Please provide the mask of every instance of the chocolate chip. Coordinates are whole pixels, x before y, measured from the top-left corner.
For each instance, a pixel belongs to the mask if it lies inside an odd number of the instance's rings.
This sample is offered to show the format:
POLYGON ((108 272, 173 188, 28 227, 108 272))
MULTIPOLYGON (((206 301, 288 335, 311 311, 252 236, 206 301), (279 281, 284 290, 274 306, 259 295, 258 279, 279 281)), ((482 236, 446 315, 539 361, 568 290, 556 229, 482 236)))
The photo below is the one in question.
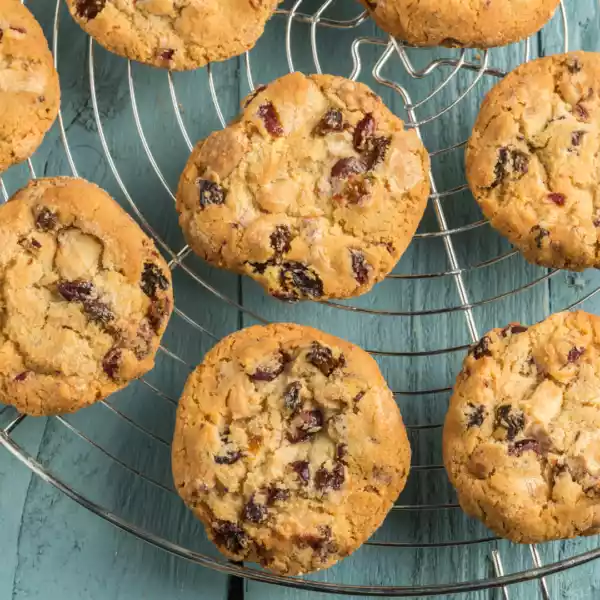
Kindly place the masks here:
POLYGON ((270 244, 277 255, 285 254, 291 250, 291 242, 293 238, 292 234, 288 226, 284 225, 277 225, 270 237, 270 244))
POLYGON ((520 411, 513 411, 511 405, 502 405, 497 408, 495 412, 495 417, 494 428, 502 428, 506 429, 506 436, 509 441, 511 441, 524 429, 525 423, 525 415, 520 411))
POLYGON ((364 285, 369 281, 369 275, 371 268, 364 255, 361 251, 352 249, 350 251, 351 257, 352 269, 354 277, 359 284, 364 285))
POLYGON ((364 199, 369 197, 371 192, 371 185, 369 179, 356 178, 351 180, 346 184, 342 197, 351 205, 361 204, 364 200, 364 199))
POLYGON ((336 109, 329 109, 321 119, 312 132, 316 135, 324 136, 329 133, 342 131, 344 128, 342 111, 336 109))
POLYGON ((549 237, 550 234, 548 230, 545 229, 538 225, 535 225, 530 231, 530 233, 535 234, 534 240, 538 249, 542 248, 544 238, 549 237))
POLYGON ((255 523, 262 523, 267 520, 268 515, 268 511, 266 507, 262 504, 255 503, 252 497, 246 504, 243 509, 243 519, 250 522, 255 523))
POLYGON ((527 173, 529 164, 529 158, 527 154, 517 149, 510 149, 506 147, 501 147, 498 152, 498 157, 494 171, 495 179, 491 186, 493 188, 498 186, 508 175, 515 174, 519 177, 527 173))
POLYGON ((102 365, 103 370, 110 379, 115 379, 119 368, 122 355, 121 348, 113 347, 107 352, 103 358, 102 365))
POLYGON ((508 454, 513 456, 520 457, 524 452, 528 451, 532 451, 539 455, 541 452, 540 445, 538 441, 534 439, 525 439, 514 442, 508 449, 508 454))
POLYGON ((22 381, 26 380, 29 375, 31 371, 24 371, 18 374, 14 377, 14 381, 22 382, 22 381))
POLYGON ((582 121, 587 121, 589 118, 589 113, 587 109, 582 105, 578 103, 573 108, 573 113, 577 119, 577 120, 582 121))
POLYGON ((30 243, 33 248, 38 249, 42 248, 42 244, 36 239, 35 238, 31 238, 30 243))
POLYGON ((296 381, 289 384, 286 389, 284 393, 283 399, 285 408, 289 410, 294 411, 299 407, 300 403, 300 394, 302 387, 301 382, 296 381))
POLYGON ((573 131, 571 135, 571 142, 572 146, 577 147, 581 145, 582 139, 586 132, 584 131, 573 131))
POLYGON ((467 428, 476 427, 480 427, 483 423, 485 419, 486 413, 485 407, 482 405, 475 405, 471 403, 468 404, 469 410, 467 421, 467 428))
POLYGON ((327 470, 324 466, 318 469, 315 475, 315 487, 321 491, 325 491, 329 489, 336 490, 340 490, 345 480, 344 466, 340 463, 335 463, 331 471, 327 470))
POLYGON ((37 213, 35 216, 35 223, 37 228, 43 231, 47 231, 52 230, 56 227, 58 219, 57 214, 46 207, 41 207, 37 209, 37 213))
POLYGON ((280 284, 283 290, 285 299, 292 300, 302 297, 309 297, 315 299, 322 297, 323 293, 323 283, 319 276, 309 267, 299 262, 283 262, 280 274, 280 284))
POLYGON ((288 489, 274 485, 269 487, 267 493, 267 504, 272 505, 278 502, 283 502, 288 500, 290 496, 290 493, 288 489))
POLYGON ((292 468, 304 485, 307 485, 310 479, 310 470, 308 461, 296 461, 290 464, 292 468))
POLYGON ((69 302, 74 301, 82 302, 90 300, 95 293, 95 288, 92 282, 81 280, 76 280, 72 281, 60 281, 57 288, 62 297, 69 302))
POLYGON ((292 420, 291 425, 291 429, 287 434, 287 438, 290 443, 294 444, 302 442, 310 438, 316 433, 322 430, 324 421, 322 412, 317 409, 299 412, 292 420))
POLYGON ((96 18, 100 12, 104 9, 107 0, 76 0, 76 13, 78 16, 88 20, 92 20, 96 18))
POLYGON ((254 382, 270 382, 276 379, 280 375, 282 374, 285 368, 285 362, 281 354, 270 363, 259 367, 254 373, 249 375, 250 380, 254 382))
POLYGON ((213 205, 224 205, 226 194, 224 188, 215 182, 204 179, 198 179, 197 183, 199 191, 199 203, 201 208, 204 209, 208 206, 213 205))
POLYGON ((562 206, 564 205, 566 200, 566 196, 564 194, 558 193, 549 193, 548 195, 548 199, 552 202, 558 206, 562 206))
POLYGON ((212 524, 213 535, 216 543, 219 545, 223 546, 230 552, 234 554, 239 554, 246 550, 248 543, 247 535, 241 527, 235 523, 223 520, 219 520, 212 524))
POLYGON ((488 336, 484 336, 476 345, 471 348, 470 353, 476 360, 478 360, 486 356, 491 357, 492 353, 489 348, 490 339, 488 336))
POLYGON ((374 135, 376 127, 376 122, 371 113, 367 113, 357 124, 354 132, 353 141, 353 146, 357 152, 365 152, 369 147, 369 141, 374 135))
POLYGON ((343 366, 346 363, 342 353, 339 358, 335 358, 331 349, 322 345, 317 342, 313 342, 310 350, 307 355, 307 360, 321 371, 322 374, 328 377, 339 367, 343 366))
POLYGON ((169 281, 164 275, 161 269, 155 264, 147 261, 144 265, 144 269, 141 278, 140 287, 147 296, 153 299, 156 299, 158 290, 166 291, 169 287, 169 281))
POLYGON ((267 102, 258 107, 257 114, 262 120, 267 131, 274 137, 280 137, 284 135, 284 131, 278 114, 272 102, 267 102))
POLYGON ((571 363, 575 362, 583 355, 585 351, 585 347, 574 347, 569 351, 568 356, 568 362, 571 363))
POLYGON ((229 465, 233 464, 237 462, 241 459, 242 455, 239 450, 228 449, 224 454, 214 455, 214 462, 218 464, 222 464, 229 465))
POLYGON ((171 61, 175 53, 175 49, 162 49, 157 52, 157 55, 160 60, 171 61))
POLYGON ((348 157, 338 160, 332 168, 331 173, 332 178, 346 179, 353 175, 363 173, 368 170, 367 164, 362 159, 355 157, 348 157))

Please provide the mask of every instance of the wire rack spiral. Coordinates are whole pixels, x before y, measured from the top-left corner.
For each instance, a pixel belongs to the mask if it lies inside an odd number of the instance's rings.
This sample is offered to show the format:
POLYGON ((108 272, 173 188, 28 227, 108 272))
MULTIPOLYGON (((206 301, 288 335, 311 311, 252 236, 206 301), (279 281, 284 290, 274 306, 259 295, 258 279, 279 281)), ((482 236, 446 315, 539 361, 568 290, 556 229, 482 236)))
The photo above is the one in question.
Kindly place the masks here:
MULTIPOLYGON (((558 550, 553 545, 517 547, 497 539, 462 514, 446 480, 440 458, 439 440, 446 402, 463 353, 489 327, 498 325, 498 306, 513 320, 539 319, 552 310, 577 308, 600 292, 600 282, 594 274, 574 275, 529 266, 491 230, 469 197, 463 174, 462 152, 481 94, 508 70, 541 53, 569 50, 571 13, 564 2, 550 25, 561 44, 548 50, 537 36, 506 50, 417 50, 381 34, 353 2, 297 0, 277 13, 267 28, 269 44, 282 43, 285 51, 278 57, 263 45, 241 57, 188 75, 155 71, 109 55, 74 27, 61 0, 53 7, 47 9, 54 57, 63 85, 63 104, 49 157, 38 172, 93 177, 108 168, 114 194, 151 235, 170 262, 178 302, 157 361, 160 377, 146 376, 121 393, 79 414, 51 419, 46 429, 64 446, 76 442, 104 463, 94 474, 100 485, 75 483, 69 458, 35 456, 18 437, 32 420, 8 407, 0 409, 0 443, 38 476, 96 515, 163 550, 217 571, 262 582, 321 592, 377 596, 421 596, 498 588, 506 600, 510 584, 539 579, 535 592, 545 600, 552 598, 545 576, 600 558, 595 540, 568 542, 558 550), (304 578, 288 578, 221 559, 177 499, 168 472, 170 433, 177 395, 191 366, 199 361, 202 353, 227 332, 252 323, 297 319, 364 344, 379 361, 403 409, 415 456, 410 482, 381 530, 354 556, 328 572, 304 578), (253 284, 236 276, 214 272, 192 256, 173 222, 165 222, 157 208, 173 203, 177 175, 195 140, 234 116, 236 108, 224 93, 232 78, 241 82, 240 97, 253 90, 263 74, 266 59, 279 64, 280 75, 297 69, 320 72, 346 70, 339 73, 371 84, 429 147, 432 160, 430 207, 416 239, 396 270, 370 296, 352 301, 288 307, 264 296, 253 284), (133 511, 136 501, 118 502, 103 488, 117 476, 130 479, 130 497, 155 495, 158 503, 182 514, 177 532, 133 511), (83 77, 63 72, 63 56, 78 49, 61 45, 66 27, 85 44, 88 91, 83 92, 83 77), (365 553, 391 563, 399 584, 380 586, 376 575, 360 572, 365 553), (122 127, 133 132, 138 149, 136 163, 114 149, 122 127), (89 142, 74 148, 69 128, 84 119, 89 142), (135 436, 147 445, 146 460, 132 459, 130 439, 135 436), (103 428, 121 428, 128 443, 118 446, 108 442, 103 428), (83 173, 81 155, 97 152, 96 169, 83 173), (105 78, 122 82, 117 97, 106 97, 105 78), (435 566, 445 561, 458 565, 454 581, 435 566), (85 94, 84 108, 74 114, 70 94, 85 94), (208 316, 223 315, 223 327, 207 326, 208 316), (428 573, 409 574, 417 562, 427 565, 428 573), (192 344, 186 350, 178 341, 183 331, 192 344), (502 279, 512 282, 509 289, 500 285, 502 279), (202 119, 194 119, 200 103, 202 119), (183 540, 178 531, 191 531, 183 540), (113 109, 121 102, 127 110, 113 109)), ((24 171, 0 179, 0 194, 6 201, 21 178, 36 177, 35 156, 24 171)), ((596 0, 579 0, 596 10, 596 0)))

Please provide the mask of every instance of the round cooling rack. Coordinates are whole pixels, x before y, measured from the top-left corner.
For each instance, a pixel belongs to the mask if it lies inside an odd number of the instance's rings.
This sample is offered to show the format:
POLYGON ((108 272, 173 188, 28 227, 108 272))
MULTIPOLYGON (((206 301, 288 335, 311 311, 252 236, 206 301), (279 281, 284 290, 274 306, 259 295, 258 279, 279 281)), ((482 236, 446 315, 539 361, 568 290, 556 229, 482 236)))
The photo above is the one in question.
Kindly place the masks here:
POLYGON ((600 280, 596 272, 573 274, 530 266, 487 225, 464 183, 463 150, 484 93, 508 71, 533 57, 578 48, 594 51, 600 25, 598 0, 564 0, 552 21, 539 34, 520 44, 488 51, 411 48, 379 31, 353 0, 297 0, 279 9, 255 49, 245 55, 192 73, 166 73, 110 55, 77 28, 63 4, 31 0, 27 2, 49 34, 62 89, 62 109, 57 124, 33 159, 0 177, 0 196, 5 200, 31 176, 78 175, 103 185, 155 239, 172 268, 177 304, 153 372, 107 400, 76 414, 46 420, 41 444, 33 448, 26 430, 40 422, 0 407, 0 443, 34 473, 80 505, 118 527, 174 555, 218 571, 256 581, 319 592, 373 596, 427 596, 496 588, 504 599, 510 598, 507 585, 535 580, 527 597, 552 599, 552 583, 544 577, 600 558, 598 538, 520 547, 498 539, 461 512, 441 464, 441 429, 452 384, 466 349, 488 329, 512 321, 535 322, 555 311, 583 306, 592 311, 600 280), (382 528, 359 551, 329 571, 301 578, 277 576, 252 565, 230 563, 219 555, 178 498, 171 482, 169 450, 176 404, 186 376, 207 349, 226 334, 253 323, 294 321, 319 327, 366 347, 377 359, 400 404, 409 431, 414 458, 409 483, 382 528), (252 281, 210 268, 190 253, 178 228, 173 200, 178 178, 194 143, 235 116, 241 99, 258 85, 294 70, 335 73, 368 83, 420 136, 430 151, 432 192, 428 210, 416 238, 394 272, 370 294, 352 301, 288 305, 267 297, 252 281))

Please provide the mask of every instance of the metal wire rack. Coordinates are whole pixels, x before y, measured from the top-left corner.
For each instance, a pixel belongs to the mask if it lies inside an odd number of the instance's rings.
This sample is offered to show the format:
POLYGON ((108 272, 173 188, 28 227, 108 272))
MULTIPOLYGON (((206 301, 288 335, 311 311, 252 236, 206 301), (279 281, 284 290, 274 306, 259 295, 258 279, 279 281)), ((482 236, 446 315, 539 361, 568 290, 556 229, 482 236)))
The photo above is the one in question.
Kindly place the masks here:
MULTIPOLYGON (((73 416, 53 418, 47 428, 52 436, 78 444, 105 461, 102 477, 113 477, 116 470, 131 481, 130 494, 152 493, 174 511, 180 511, 192 533, 187 538, 147 520, 92 486, 74 485, 67 462, 34 455, 18 437, 32 420, 8 407, 0 408, 0 443, 38 476, 82 506, 121 529, 179 557, 233 576, 312 591, 373 596, 422 596, 499 588, 504 599, 509 599, 508 585, 538 579, 536 590, 544 600, 552 598, 545 576, 600 558, 600 550, 593 540, 568 543, 557 552, 552 545, 517 547, 498 540, 476 524, 467 524, 447 483, 439 456, 439 436, 453 375, 463 353, 488 326, 498 325, 496 307, 502 305, 516 319, 536 314, 531 304, 544 301, 543 312, 577 308, 600 292, 593 275, 578 277, 526 265, 517 254, 494 235, 466 195, 466 184, 441 175, 443 170, 462 174, 461 154, 466 141, 448 140, 445 132, 470 109, 476 112, 476 98, 509 69, 544 50, 535 36, 502 55, 513 63, 500 66, 495 61, 501 51, 417 50, 374 32, 367 15, 348 2, 299 0, 279 11, 267 28, 278 28, 275 37, 284 44, 286 69, 293 72, 300 64, 320 73, 333 58, 320 50, 324 35, 349 51, 343 62, 351 79, 371 79, 379 91, 388 89, 395 109, 432 149, 431 195, 429 213, 412 246, 422 258, 424 245, 437 245, 441 266, 430 260, 431 271, 413 272, 411 252, 382 286, 399 286, 355 301, 284 308, 237 277, 216 274, 194 258, 179 237, 155 219, 154 201, 129 182, 128 166, 110 144, 115 134, 105 110, 116 99, 103 97, 103 78, 117 62, 125 79, 124 102, 129 102, 134 129, 145 162, 133 170, 172 203, 176 180, 167 173, 182 168, 158 156, 163 140, 150 132, 140 97, 159 86, 165 91, 157 111, 172 111, 170 138, 184 157, 198 136, 190 131, 195 105, 185 93, 185 77, 194 77, 193 86, 205 103, 212 103, 217 124, 224 126, 232 109, 224 106, 222 93, 232 66, 243 71, 249 93, 261 68, 260 48, 222 65, 210 65, 199 74, 183 75, 153 71, 105 54, 91 39, 86 40, 89 120, 86 127, 115 181, 117 197, 151 235, 170 261, 178 303, 158 358, 161 376, 158 381, 149 375, 116 396, 73 416), (304 578, 291 578, 270 574, 256 567, 230 563, 213 552, 176 497, 166 469, 156 468, 159 453, 168 463, 169 433, 146 418, 150 395, 172 419, 177 395, 191 366, 207 348, 228 331, 255 322, 281 321, 283 316, 326 328, 376 329, 379 334, 365 337, 390 346, 369 347, 395 385, 408 426, 417 464, 412 466, 411 482, 381 530, 352 559, 355 573, 340 566, 326 573, 304 578), (439 581, 434 565, 427 576, 397 577, 403 583, 381 586, 358 568, 363 550, 398 564, 417 560, 429 565, 458 560, 457 579, 439 581), (147 442, 151 458, 145 462, 131 460, 129 444, 116 448, 102 433, 105 422, 147 442), (222 311, 233 316, 223 332, 208 327, 205 311, 222 311), (182 351, 176 334, 182 329, 199 340, 191 356, 182 351), (500 271, 517 273, 509 290, 495 287, 500 271), (404 376, 415 364, 424 376, 404 376), (468 210, 454 204, 467 197, 468 210), (447 332, 435 342, 436 330, 447 332), (304 49, 298 60, 298 38, 304 49), (451 537, 457 529, 463 537, 451 537), (378 304, 383 297, 390 306, 378 304)), ((68 95, 63 87, 63 110, 59 115, 54 153, 61 153, 63 174, 80 175, 79 149, 73 149, 69 129, 82 113, 65 117, 68 95)), ((52 51, 63 82, 61 30, 72 25, 60 0, 52 10, 52 51)), ((561 50, 569 49, 569 9, 563 1, 550 27, 560 33, 561 50)), ((10 174, 0 181, 0 194, 6 201, 12 191, 10 174)), ((36 178, 35 158, 27 163, 29 177, 36 178)), ((44 176, 52 170, 48 159, 43 166, 44 176)), ((598 9, 595 0, 580 0, 598 9)))

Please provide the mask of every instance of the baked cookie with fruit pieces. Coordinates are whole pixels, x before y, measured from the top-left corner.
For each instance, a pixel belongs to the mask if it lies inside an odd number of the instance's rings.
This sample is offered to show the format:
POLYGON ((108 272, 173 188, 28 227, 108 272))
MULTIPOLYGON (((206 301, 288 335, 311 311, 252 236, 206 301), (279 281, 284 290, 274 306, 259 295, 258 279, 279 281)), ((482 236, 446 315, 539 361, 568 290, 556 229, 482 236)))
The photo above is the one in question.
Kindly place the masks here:
POLYGON ((14 405, 22 414, 43 415, 72 412, 104 398, 123 387, 152 368, 156 351, 173 307, 172 289, 169 270, 151 241, 119 205, 103 190, 81 179, 53 178, 34 180, 0 208, 0 402, 14 405))
POLYGON ((600 266, 600 186, 596 158, 600 148, 600 53, 573 52, 540 59, 522 65, 500 82, 487 96, 479 114, 466 154, 467 176, 472 192, 492 225, 515 245, 529 261, 543 266, 579 270, 600 266))
POLYGON ((532 543, 600 533, 600 317, 583 312, 558 313, 529 328, 515 324, 491 331, 469 352, 456 384, 445 424, 443 438, 444 462, 450 479, 457 491, 460 504, 466 513, 481 520, 497 534, 516 542, 532 543))
POLYGON ((326 568, 353 552, 378 528, 406 483, 410 462, 410 448, 400 412, 375 362, 366 352, 347 342, 308 327, 286 324, 252 327, 229 336, 215 346, 188 379, 178 407, 172 457, 175 486, 184 501, 205 526, 209 537, 232 560, 258 562, 271 571, 284 574, 299 574, 326 568))
POLYGON ((293 73, 259 89, 246 100, 242 115, 222 131, 215 132, 196 146, 180 180, 177 202, 180 222, 190 246, 196 253, 214 265, 249 275, 275 296, 285 300, 345 298, 366 293, 392 270, 412 239, 424 212, 429 190, 429 156, 414 131, 405 130, 403 124, 367 86, 339 77, 293 73))
POLYGON ((17 0, 0 0, 0 173, 31 156, 41 144, 45 135, 57 117, 60 103, 60 87, 57 73, 54 68, 53 59, 42 29, 31 13, 17 0))
POLYGON ((472 47, 485 48, 507 45, 533 35, 549 21, 559 4, 559 0, 471 0, 467 3, 463 0, 421 0, 417 2, 413 0, 360 0, 378 25, 386 32, 413 45, 420 46, 472 47))
POLYGON ((71 14, 80 26, 100 44, 110 51, 127 58, 157 67, 175 70, 189 70, 199 68, 211 62, 225 60, 251 49, 262 34, 266 23, 275 11, 279 0, 222 0, 218 2, 199 0, 66 0, 71 14))

